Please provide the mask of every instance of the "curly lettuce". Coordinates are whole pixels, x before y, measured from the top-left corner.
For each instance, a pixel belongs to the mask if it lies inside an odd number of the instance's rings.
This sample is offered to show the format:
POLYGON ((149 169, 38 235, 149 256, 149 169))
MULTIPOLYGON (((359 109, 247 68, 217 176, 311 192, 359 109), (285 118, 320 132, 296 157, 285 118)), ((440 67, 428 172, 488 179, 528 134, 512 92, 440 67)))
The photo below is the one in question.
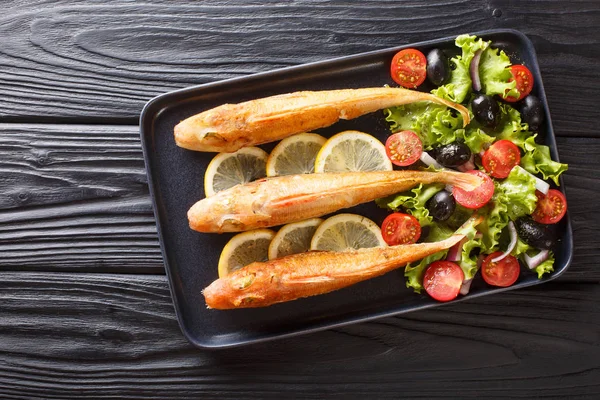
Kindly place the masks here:
POLYGON ((425 150, 429 150, 436 146, 448 144, 460 138, 459 128, 462 128, 462 116, 453 114, 452 110, 437 104, 420 102, 411 104, 389 108, 384 110, 385 118, 390 124, 391 131, 408 130, 412 130, 419 136, 423 144, 425 150))
POLYGON ((535 179, 520 167, 516 166, 511 171, 508 177, 502 181, 494 181, 495 187, 494 194, 490 202, 485 208, 487 217, 482 225, 483 241, 486 250, 490 252, 498 250, 498 245, 501 233, 505 228, 510 220, 515 220, 523 216, 531 214, 535 209, 537 201, 537 197, 535 194, 535 179))
POLYGON ((544 274, 550 273, 554 271, 554 254, 550 251, 548 258, 534 269, 538 276, 538 280, 542 278, 544 274))
POLYGON ((568 165, 561 163, 552 160, 549 147, 544 145, 538 145, 536 144, 533 149, 524 155, 521 160, 521 166, 529 172, 534 174, 539 173, 542 175, 544 180, 552 179, 557 186, 559 185, 559 176, 568 169, 568 165))
POLYGON ((419 222, 422 227, 432 225, 433 221, 426 206, 427 201, 443 188, 444 184, 419 184, 418 186, 408 191, 377 200, 376 203, 381 207, 397 211, 404 209, 410 214, 414 216, 419 222))
POLYGON ((478 128, 471 128, 464 131, 463 135, 463 139, 465 143, 470 149, 474 154, 478 154, 494 142, 495 138, 485 133, 482 129, 478 128))
POLYGON ((489 47, 481 55, 479 68, 480 78, 485 94, 492 96, 499 95, 505 98, 509 96, 519 97, 519 92, 516 86, 516 81, 511 81, 512 75, 510 71, 511 62, 509 58, 503 51, 489 47))
POLYGON ((450 75, 450 79, 448 83, 437 88, 431 91, 431 93, 445 99, 459 103, 463 102, 471 92, 472 82, 469 72, 469 66, 462 61, 462 56, 456 56, 450 60, 454 67, 450 75))
POLYGON ((491 41, 486 41, 475 36, 467 35, 461 35, 456 38, 455 44, 462 50, 461 54, 454 57, 450 60, 453 65, 449 82, 432 91, 437 96, 460 103, 464 102, 472 92, 472 82, 469 71, 471 62, 477 51, 482 50, 479 66, 480 77, 484 92, 488 95, 519 96, 515 81, 511 81, 512 75, 509 68, 511 64, 509 57, 503 51, 490 47, 491 41))
POLYGON ((521 117, 519 111, 506 104, 500 104, 501 116, 501 124, 499 128, 498 138, 510 140, 522 149, 524 153, 520 165, 527 171, 533 174, 541 174, 544 180, 552 179, 556 185, 559 185, 559 176, 568 169, 568 165, 557 162, 552 160, 549 147, 535 142, 536 135, 528 131, 528 125, 521 122, 521 117))

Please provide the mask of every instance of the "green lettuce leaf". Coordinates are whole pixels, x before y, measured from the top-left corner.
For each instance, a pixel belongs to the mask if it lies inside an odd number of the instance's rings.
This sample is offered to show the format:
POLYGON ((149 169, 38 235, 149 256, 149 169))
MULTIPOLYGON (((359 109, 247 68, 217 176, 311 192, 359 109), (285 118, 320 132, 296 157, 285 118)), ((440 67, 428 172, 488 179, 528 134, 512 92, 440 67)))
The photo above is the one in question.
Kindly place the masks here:
POLYGON ((443 259, 447 255, 448 250, 444 250, 426 257, 419 261, 407 264, 404 271, 404 275, 406 279, 406 288, 412 288, 416 293, 420 293, 423 289, 423 277, 426 269, 428 265, 435 261, 443 259))
POLYGON ((521 238, 518 238, 515 247, 511 253, 513 256, 517 257, 530 251, 534 250, 534 248, 520 239, 521 238))
POLYGON ((446 224, 440 223, 436 223, 429 226, 429 232, 427 236, 424 240, 426 242, 435 242, 444 240, 448 238, 454 234, 455 230, 449 228, 446 224))
POLYGON ((455 66, 450 75, 450 79, 448 83, 437 88, 431 91, 432 94, 445 99, 459 103, 462 103, 469 94, 470 95, 472 83, 469 72, 469 66, 464 63, 461 56, 456 56, 449 61, 455 66))
POLYGON ((522 149, 524 154, 521 160, 521 166, 527 171, 533 174, 541 174, 544 180, 551 179, 559 186, 559 176, 568 169, 568 165, 553 161, 550 155, 549 147, 535 143, 535 138, 537 135, 528 131, 528 125, 521 122, 521 117, 518 111, 512 107, 506 104, 501 104, 500 107, 502 116, 499 130, 498 139, 503 139, 510 140, 522 149))
POLYGON ((442 184, 419 184, 418 186, 408 191, 377 200, 376 203, 383 208, 388 208, 395 211, 401 210, 403 208, 417 219, 422 227, 430 225, 433 223, 433 218, 429 215, 429 211, 426 206, 426 202, 438 192, 443 189, 444 185, 442 184))
POLYGON ((477 259, 482 249, 486 249, 481 238, 477 239, 471 239, 464 243, 461 254, 461 260, 459 264, 465 276, 465 281, 473 278, 477 272, 479 268, 477 264, 477 259))
POLYGON ((483 244, 482 248, 486 250, 497 248, 502 231, 507 225, 509 221, 507 213, 507 208, 505 204, 500 201, 496 201, 492 199, 493 204, 488 204, 484 209, 486 213, 487 217, 480 226, 480 230, 483 234, 482 243, 483 244))
POLYGON ((462 132, 457 132, 462 126, 462 117, 453 113, 451 109, 437 104, 417 102, 417 103, 394 107, 384 110, 385 118, 390 124, 390 128, 393 132, 401 130, 412 130, 419 136, 423 144, 425 150, 429 150, 436 146, 450 143, 458 139, 462 132))
POLYGON ((516 165, 511 171, 508 177, 500 182, 496 181, 495 192, 496 199, 493 201, 497 202, 500 201, 506 203, 506 211, 510 220, 515 220, 520 217, 531 214, 535 209, 537 201, 537 197, 535 194, 535 179, 522 168, 516 165))
POLYGON ((473 129, 467 129, 463 134, 465 144, 469 147, 472 152, 476 154, 481 152, 486 146, 492 144, 495 140, 495 138, 486 134, 484 131, 478 128, 473 129))
POLYGON ((481 55, 479 70, 483 89, 486 94, 492 96, 497 94, 505 98, 509 96, 519 97, 519 92, 516 87, 516 81, 508 82, 512 77, 510 70, 511 63, 509 58, 503 51, 489 47, 481 55))
POLYGON ((465 101, 472 91, 472 82, 469 70, 470 64, 476 52, 482 50, 479 66, 480 78, 484 92, 489 95, 497 94, 505 97, 509 95, 517 97, 519 96, 515 81, 510 82, 512 75, 509 68, 511 64, 509 57, 503 51, 490 47, 491 41, 485 41, 475 36, 461 35, 456 38, 455 44, 462 50, 461 55, 454 57, 450 60, 454 68, 451 72, 450 81, 431 92, 435 95, 453 101, 461 103, 465 101))
POLYGON ((556 185, 559 185, 559 176, 568 169, 568 165, 553 161, 550 155, 550 150, 548 146, 535 144, 533 150, 526 153, 521 159, 521 166, 529 172, 534 174, 539 173, 542 175, 544 180, 552 179, 556 185))
POLYGON ((432 93, 438 96, 455 102, 462 103, 471 92, 472 82, 469 71, 469 67, 476 51, 486 48, 490 42, 486 42, 479 38, 465 34, 457 37, 454 44, 462 50, 461 55, 454 57, 450 60, 454 67, 451 73, 449 82, 432 91, 432 93))
POLYGON ((553 266, 555 260, 554 255, 551 251, 548 258, 548 259, 537 266, 534 270, 538 275, 538 279, 542 278, 544 274, 553 272, 554 270, 553 266))
POLYGON ((535 209, 537 198, 535 194, 535 179, 524 171, 521 167, 517 166, 512 169, 508 177, 502 181, 494 181, 495 189, 492 199, 488 205, 484 207, 484 211, 487 217, 480 227, 483 234, 482 242, 484 250, 490 252, 498 250, 498 245, 502 231, 507 227, 509 220, 514 220, 522 216, 531 214, 535 209))
POLYGON ((390 128, 392 132, 403 130, 412 130, 417 122, 417 119, 422 119, 424 114, 428 114, 428 113, 443 109, 444 107, 440 105, 427 102, 416 102, 401 106, 391 107, 384 110, 385 120, 390 123, 390 128))

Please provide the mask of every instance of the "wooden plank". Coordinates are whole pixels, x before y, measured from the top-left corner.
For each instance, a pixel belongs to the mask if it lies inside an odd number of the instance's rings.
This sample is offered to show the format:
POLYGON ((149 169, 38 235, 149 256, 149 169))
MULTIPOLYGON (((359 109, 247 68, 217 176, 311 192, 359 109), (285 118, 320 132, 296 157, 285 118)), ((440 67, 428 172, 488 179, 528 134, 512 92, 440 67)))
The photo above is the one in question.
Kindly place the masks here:
POLYGON ((22 125, 2 124, 0 128, 0 185, 4 188, 0 196, 0 249, 2 268, 65 270, 73 269, 96 270, 126 270, 131 272, 162 271, 162 260, 156 234, 156 227, 149 196, 138 128, 133 126, 78 125, 22 125))
POLYGON ((28 398, 142 398, 146 399, 207 398, 280 398, 283 392, 292 397, 315 398, 398 398, 399 393, 404 398, 510 398, 514 397, 591 398, 600 396, 600 342, 600 284, 546 284, 537 288, 514 291, 443 307, 273 342, 217 351, 205 351, 192 348, 181 335, 174 316, 165 277, 103 274, 3 273, 0 277, 0 310, 0 396, 7 399, 28 398))
POLYGON ((33 1, 12 0, 4 2, 0 34, 11 39, 0 42, 0 119, 7 122, 22 121, 121 122, 136 123, 143 104, 152 97, 169 90, 202 83, 430 39, 495 28, 516 28, 529 35, 535 43, 558 135, 599 136, 595 124, 595 104, 600 97, 600 85, 593 72, 600 61, 597 33, 600 3, 593 0, 571 2, 568 8, 560 0, 546 1, 541 5, 500 0, 496 1, 441 0, 430 2, 360 1, 318 2, 302 0, 290 4, 278 1, 256 2, 218 0, 210 2, 182 1, 176 6, 166 0, 144 3, 120 0, 105 4, 77 0, 33 1))
MULTIPOLYGON (((0 195, 0 269, 144 272, 161 273, 163 269, 144 168, 137 127, 129 126, 17 124, 0 124, 0 185, 6 188, 0 195)), ((600 281, 600 271, 596 268, 600 245, 600 222, 597 215, 589 213, 589 201, 600 189, 600 162, 598 158, 581 156, 581 148, 593 154, 600 154, 600 140, 591 138, 559 138, 558 143, 562 161, 572 165, 565 178, 570 203, 569 208, 575 232, 575 256, 571 268, 559 279, 583 281, 600 281)))

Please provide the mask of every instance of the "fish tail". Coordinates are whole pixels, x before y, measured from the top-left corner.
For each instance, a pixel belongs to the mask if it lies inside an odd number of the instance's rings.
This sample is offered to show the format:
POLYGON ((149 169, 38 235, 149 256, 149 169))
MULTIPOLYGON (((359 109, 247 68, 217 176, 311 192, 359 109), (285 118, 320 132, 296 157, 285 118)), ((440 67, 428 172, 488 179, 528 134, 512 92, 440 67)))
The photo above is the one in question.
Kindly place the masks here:
POLYGON ((470 122, 470 117, 468 109, 461 105, 457 103, 441 98, 438 97, 439 101, 437 101, 438 103, 454 109, 460 113, 463 120, 463 127, 466 127, 470 122))
POLYGON ((481 178, 475 175, 458 172, 445 171, 440 173, 445 175, 447 178, 447 183, 452 185, 457 186, 467 191, 473 191, 483 183, 481 178))
POLYGON ((474 228, 485 220, 484 216, 480 215, 477 212, 474 214, 457 229, 454 235, 461 235, 468 236, 468 231, 474 228))

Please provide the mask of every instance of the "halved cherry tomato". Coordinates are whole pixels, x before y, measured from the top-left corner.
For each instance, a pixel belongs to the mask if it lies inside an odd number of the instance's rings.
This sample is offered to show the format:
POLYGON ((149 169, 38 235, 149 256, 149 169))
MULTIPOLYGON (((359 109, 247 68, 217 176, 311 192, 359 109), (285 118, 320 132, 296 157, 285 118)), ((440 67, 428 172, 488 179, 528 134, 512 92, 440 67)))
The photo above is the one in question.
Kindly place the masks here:
POLYGON ((512 74, 512 78, 508 81, 516 81, 516 87, 520 94, 518 98, 513 96, 508 96, 503 100, 510 102, 516 102, 526 97, 532 90, 534 82, 533 76, 531 72, 526 66, 522 65, 513 65, 510 69, 512 74))
POLYGON ((536 190, 536 195, 538 199, 536 208, 532 215, 533 219, 537 222, 545 224, 554 224, 559 222, 565 214, 567 210, 567 204, 565 196, 559 191, 555 189, 550 189, 546 195, 536 190))
POLYGON ((492 286, 505 287, 513 285, 518 279, 520 272, 520 266, 517 258, 511 255, 506 256, 505 258, 497 262, 492 262, 493 259, 503 254, 500 250, 487 256, 483 261, 481 269, 483 278, 485 282, 492 286))
POLYGON ((427 293, 436 300, 444 302, 455 299, 458 295, 464 279, 464 274, 460 266, 453 262, 445 261, 438 261, 431 263, 424 274, 423 285, 427 293))
POLYGON ((415 132, 406 130, 392 134, 386 141, 385 146, 387 155, 393 164, 400 166, 407 166, 416 162, 420 157, 423 151, 422 142, 415 132))
POLYGON ((499 140, 493 144, 485 152, 482 158, 482 163, 485 169, 492 177, 502 179, 508 177, 513 167, 520 164, 520 150, 514 143, 508 140, 499 140))
POLYGON ((423 53, 415 49, 404 49, 397 53, 392 59, 390 72, 393 80, 400 85, 406 88, 416 88, 423 83, 426 77, 426 69, 427 63, 426 58, 423 53))
POLYGON ((397 212, 387 216, 384 220, 381 228, 384 241, 391 246, 402 244, 412 244, 417 242, 421 234, 421 227, 417 219, 411 215, 397 212))
POLYGON ((494 194, 494 184, 491 178, 483 172, 479 170, 472 170, 465 173, 476 175, 483 179, 482 184, 472 191, 467 191, 456 186, 453 189, 453 195, 457 203, 469 209, 477 209, 487 204, 494 194))

